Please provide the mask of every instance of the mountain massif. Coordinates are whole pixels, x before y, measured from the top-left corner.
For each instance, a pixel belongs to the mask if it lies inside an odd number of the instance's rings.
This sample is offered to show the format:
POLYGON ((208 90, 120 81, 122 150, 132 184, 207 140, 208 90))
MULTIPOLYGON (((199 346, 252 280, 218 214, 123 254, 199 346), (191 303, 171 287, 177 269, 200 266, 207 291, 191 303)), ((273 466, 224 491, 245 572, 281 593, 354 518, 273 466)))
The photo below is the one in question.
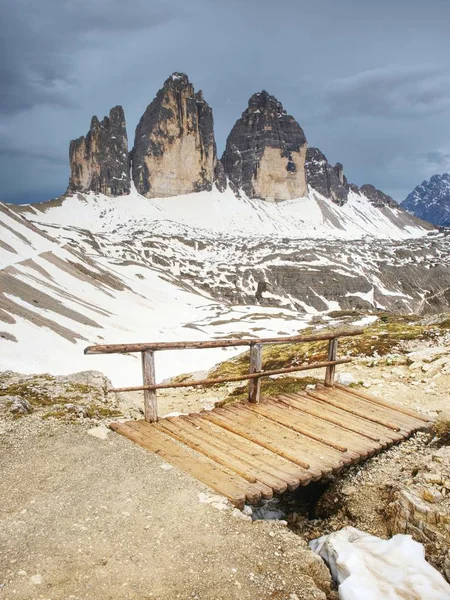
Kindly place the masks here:
POLYGON ((331 166, 320 149, 309 147, 304 131, 293 116, 289 115, 277 99, 264 91, 251 95, 247 108, 236 122, 227 138, 225 151, 219 161, 217 156, 212 109, 205 100, 201 91, 196 92, 186 74, 174 73, 165 82, 142 116, 136 129, 133 147, 129 154, 123 107, 117 106, 100 122, 94 115, 88 134, 70 143, 70 163, 71 173, 68 192, 99 192, 112 197, 130 194, 130 176, 138 193, 148 198, 161 198, 212 190, 214 186, 223 193, 228 184, 236 194, 244 193, 246 197, 274 201, 285 201, 307 196, 309 186, 334 203, 342 206, 347 200, 350 186, 355 193, 364 195, 377 205, 396 205, 392 199, 370 185, 359 187, 348 183, 341 163, 331 166))
POLYGON ((419 218, 425 220, 438 226, 446 227, 450 227, 450 173, 445 173, 441 175, 437 174, 431 177, 429 181, 424 181, 413 190, 402 203, 402 208, 419 218))

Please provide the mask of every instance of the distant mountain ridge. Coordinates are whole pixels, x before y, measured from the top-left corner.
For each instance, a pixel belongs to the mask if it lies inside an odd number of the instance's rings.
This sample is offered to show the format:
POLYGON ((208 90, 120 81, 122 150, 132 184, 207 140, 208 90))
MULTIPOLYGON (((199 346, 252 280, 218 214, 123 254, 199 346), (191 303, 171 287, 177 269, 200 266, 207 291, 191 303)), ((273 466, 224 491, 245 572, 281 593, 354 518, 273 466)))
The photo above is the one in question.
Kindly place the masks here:
POLYGON ((447 173, 433 175, 428 181, 424 181, 413 190, 401 204, 402 208, 419 218, 425 220, 438 226, 450 227, 450 174, 447 173))

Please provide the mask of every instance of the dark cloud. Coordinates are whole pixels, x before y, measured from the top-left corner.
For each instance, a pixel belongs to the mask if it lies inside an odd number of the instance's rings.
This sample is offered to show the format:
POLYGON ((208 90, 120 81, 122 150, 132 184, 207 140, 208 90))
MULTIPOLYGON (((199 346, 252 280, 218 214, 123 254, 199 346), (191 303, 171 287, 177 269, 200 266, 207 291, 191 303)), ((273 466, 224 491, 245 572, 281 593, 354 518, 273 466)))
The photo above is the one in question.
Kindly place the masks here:
MULTIPOLYGON (((82 83, 75 78, 73 72, 77 62, 77 55, 102 43, 95 35, 118 35, 128 32, 149 30, 170 20, 176 13, 175 6, 169 1, 163 2, 136 0, 131 5, 121 0, 41 0, 37 3, 33 0, 3 0, 0 5, 0 53, 2 60, 0 67, 0 113, 16 113, 42 104, 72 109, 75 105, 72 96, 73 90, 82 83)), ((120 36, 116 41, 120 44, 120 36)))
POLYGON ((24 148, 15 148, 11 146, 0 148, 0 157, 7 157, 10 159, 18 159, 22 160, 29 159, 52 163, 56 165, 65 165, 67 161, 66 157, 58 155, 47 154, 41 150, 31 150, 24 148))
POLYGON ((22 201, 38 200, 63 193, 68 181, 68 141, 86 133, 93 113, 103 118, 116 103, 125 107, 130 146, 138 119, 170 73, 177 70, 187 72, 196 89, 201 88, 213 108, 218 149, 221 154, 229 130, 244 109, 251 94, 264 88, 279 98, 304 129, 310 144, 320 147, 332 162, 342 161, 349 179, 359 184, 369 182, 401 199, 422 179, 446 167, 450 136, 450 71, 448 67, 450 6, 449 0, 380 0, 376 3, 328 0, 315 3, 303 0, 205 0, 17 0, 0 0, 0 200, 22 201))
POLYGON ((184 11, 179 5, 174 4, 169 0, 162 1, 148 0, 135 0, 131 3, 120 0, 70 0, 59 4, 59 11, 61 16, 67 19, 67 25, 69 30, 82 32, 82 34, 113 32, 117 33, 131 31, 150 29, 167 22, 174 18, 179 18, 184 11))
POLYGON ((446 170, 450 171, 450 140, 449 143, 449 148, 445 150, 437 150, 429 152, 423 155, 423 157, 426 162, 431 168, 433 170, 446 170))
POLYGON ((331 115, 344 117, 349 116, 396 118, 414 118, 450 111, 450 69, 432 65, 396 66, 384 67, 362 72, 348 77, 333 80, 325 89, 325 101, 331 115))

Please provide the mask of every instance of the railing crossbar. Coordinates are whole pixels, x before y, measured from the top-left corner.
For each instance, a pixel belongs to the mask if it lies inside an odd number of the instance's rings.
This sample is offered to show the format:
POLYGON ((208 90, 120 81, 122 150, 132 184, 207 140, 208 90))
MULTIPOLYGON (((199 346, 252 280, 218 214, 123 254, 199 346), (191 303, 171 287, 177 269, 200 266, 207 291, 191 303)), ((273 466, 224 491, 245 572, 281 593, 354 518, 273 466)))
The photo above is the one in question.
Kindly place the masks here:
POLYGON ((150 351, 179 350, 184 349, 202 349, 228 347, 251 346, 258 344, 276 344, 308 342, 329 340, 341 337, 348 337, 362 334, 363 329, 359 328, 354 328, 347 330, 338 330, 315 334, 284 337, 246 339, 230 339, 199 341, 173 342, 134 343, 126 344, 112 344, 88 346, 84 351, 84 354, 103 354, 128 353, 150 351))
POLYGON ((110 391, 120 392, 144 391, 144 406, 145 420, 151 423, 158 421, 156 390, 182 388, 249 380, 249 401, 255 403, 259 402, 261 378, 270 376, 322 368, 326 368, 325 386, 334 386, 335 366, 351 362, 351 358, 337 359, 337 350, 338 338, 361 335, 364 329, 355 327, 347 330, 333 330, 321 333, 286 337, 247 339, 227 339, 202 341, 141 343, 129 344, 111 344, 90 346, 84 349, 84 354, 122 354, 140 352, 142 356, 143 385, 139 386, 116 388, 110 391), (244 375, 171 383, 156 384, 154 352, 165 350, 198 349, 233 347, 241 347, 250 346, 250 358, 249 373, 244 375), (328 340, 328 360, 280 369, 262 371, 262 348, 264 344, 290 344, 328 340))
POLYGON ((234 376, 200 380, 162 384, 157 384, 132 387, 117 388, 110 390, 113 392, 122 392, 179 388, 206 385, 212 385, 221 383, 260 379, 260 378, 275 375, 322 368, 351 362, 352 359, 347 358, 333 361, 326 361, 308 364, 294 367, 258 372, 240 376, 234 376))

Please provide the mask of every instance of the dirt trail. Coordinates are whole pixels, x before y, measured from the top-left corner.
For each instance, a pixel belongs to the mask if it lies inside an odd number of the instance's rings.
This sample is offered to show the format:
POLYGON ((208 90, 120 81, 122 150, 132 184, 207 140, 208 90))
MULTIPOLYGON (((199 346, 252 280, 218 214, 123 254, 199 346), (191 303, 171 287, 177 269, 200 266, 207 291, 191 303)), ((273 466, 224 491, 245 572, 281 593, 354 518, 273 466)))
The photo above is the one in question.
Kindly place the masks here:
POLYGON ((329 574, 323 563, 305 547, 305 543, 280 524, 256 523, 234 516, 231 509, 224 511, 199 502, 199 494, 209 492, 204 486, 175 468, 168 468, 161 459, 111 431, 105 441, 90 436, 85 425, 72 425, 52 420, 44 421, 34 415, 4 425, 0 441, 0 599, 92 600, 99 599, 197 599, 201 600, 262 599, 324 599, 325 595, 316 584, 326 590, 329 585, 329 574))

